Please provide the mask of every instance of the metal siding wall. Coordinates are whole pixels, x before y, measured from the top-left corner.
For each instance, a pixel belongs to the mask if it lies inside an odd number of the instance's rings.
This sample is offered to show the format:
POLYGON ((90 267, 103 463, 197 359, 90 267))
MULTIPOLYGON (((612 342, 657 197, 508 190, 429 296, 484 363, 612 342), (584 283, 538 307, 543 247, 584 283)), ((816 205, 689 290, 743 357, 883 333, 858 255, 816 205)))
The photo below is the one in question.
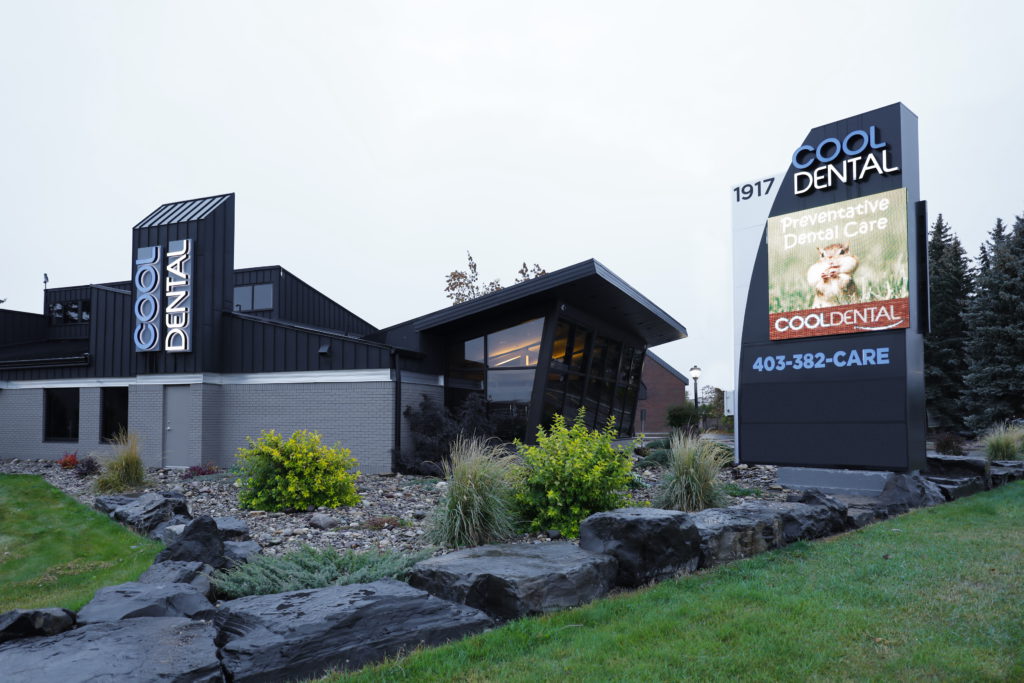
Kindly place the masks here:
POLYGON ((132 329, 130 320, 132 296, 128 293, 119 293, 104 289, 92 288, 92 317, 90 321, 90 351, 92 361, 88 369, 88 377, 121 377, 130 375, 130 356, 135 352, 131 340, 132 329))
POLYGON ((232 350, 224 360, 224 372, 243 372, 248 373, 323 370, 378 369, 390 367, 389 350, 357 340, 337 338, 234 316, 227 316, 224 333, 232 350), (319 354, 319 348, 326 343, 330 344, 330 353, 324 357, 319 354))
POLYGON ((38 341, 46 338, 46 319, 43 315, 26 312, 9 310, 0 310, 0 345, 25 343, 38 341))
POLYGON ((359 335, 364 335, 376 331, 374 327, 285 270, 279 281, 280 286, 278 317, 283 320, 359 335))

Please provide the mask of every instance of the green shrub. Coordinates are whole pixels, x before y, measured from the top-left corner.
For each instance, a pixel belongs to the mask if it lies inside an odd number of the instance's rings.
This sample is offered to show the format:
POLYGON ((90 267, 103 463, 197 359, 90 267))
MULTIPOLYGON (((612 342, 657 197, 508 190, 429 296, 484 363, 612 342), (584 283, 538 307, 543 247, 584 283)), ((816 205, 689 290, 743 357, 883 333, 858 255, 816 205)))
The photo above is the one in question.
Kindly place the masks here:
POLYGON ((697 511, 724 503, 724 492, 717 478, 722 469, 729 463, 728 449, 711 441, 676 432, 671 439, 671 457, 667 472, 663 480, 655 503, 658 507, 686 511, 697 511))
POLYGON ((698 428, 698 417, 697 410, 693 403, 686 403, 670 406, 667 411, 667 422, 674 430, 681 429, 692 431, 698 428))
POLYGON ((985 453, 989 460, 1011 460, 1021 458, 1024 447, 1024 428, 1004 422, 992 426, 983 434, 982 439, 985 446, 985 453))
POLYGON ((514 501, 510 476, 513 460, 502 445, 476 437, 459 437, 452 443, 450 454, 443 467, 448 486, 437 507, 429 525, 426 538, 431 542, 452 548, 474 546, 506 540, 515 534, 514 501))
POLYGON ((241 489, 239 493, 239 503, 245 508, 275 511, 323 506, 334 507, 355 505, 361 500, 356 491, 355 482, 360 473, 354 469, 358 464, 348 449, 323 445, 319 432, 297 431, 287 440, 273 430, 263 432, 258 440, 247 437, 249 448, 239 448, 237 455, 239 461, 241 489))
POLYGON ((648 468, 655 467, 662 468, 667 467, 670 457, 670 450, 667 448, 659 448, 650 450, 648 455, 637 462, 637 466, 648 468))
POLYGON ((573 538, 578 536, 580 522, 591 514, 620 507, 628 503, 629 497, 624 493, 631 483, 631 459, 629 451, 613 447, 612 442, 616 437, 614 421, 611 417, 603 430, 588 430, 585 424, 585 410, 580 408, 572 427, 567 429, 563 416, 555 414, 549 432, 538 426, 536 447, 515 442, 524 461, 516 494, 516 500, 533 530, 557 529, 564 537, 573 538))
POLYGON ((431 548, 410 555, 395 551, 339 552, 331 548, 318 550, 307 545, 297 550, 277 556, 259 555, 237 568, 215 572, 212 579, 219 595, 227 599, 338 585, 369 582, 385 578, 404 579, 412 565, 432 555, 431 548))
POLYGON ((669 448, 670 440, 667 436, 666 438, 655 439, 648 441, 645 445, 645 447, 651 450, 661 450, 669 448))
POLYGON ((146 483, 145 468, 139 452, 139 439, 135 433, 126 432, 122 430, 117 433, 112 441, 113 457, 103 463, 103 472, 96 481, 95 488, 97 492, 106 494, 120 492, 142 488, 146 483))
POLYGON ((964 455, 964 442, 963 438, 956 434, 947 432, 936 435, 935 440, 935 449, 937 453, 951 455, 964 455))

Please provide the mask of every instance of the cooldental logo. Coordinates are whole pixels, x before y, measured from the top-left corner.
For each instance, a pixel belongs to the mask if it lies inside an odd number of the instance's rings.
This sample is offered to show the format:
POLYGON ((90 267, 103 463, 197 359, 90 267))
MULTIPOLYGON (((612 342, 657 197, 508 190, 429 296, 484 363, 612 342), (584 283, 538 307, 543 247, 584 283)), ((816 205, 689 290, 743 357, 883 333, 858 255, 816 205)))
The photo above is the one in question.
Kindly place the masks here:
POLYGON ((161 278, 160 269, 161 248, 157 246, 139 248, 137 252, 136 267, 133 281, 136 289, 136 297, 133 308, 136 324, 133 333, 133 340, 137 351, 142 352, 159 350, 160 334, 159 324, 160 302, 158 297, 161 278))
POLYGON ((165 291, 167 302, 164 319, 166 328, 165 345, 166 352, 187 352, 191 350, 192 271, 192 239, 171 241, 168 246, 165 291))
POLYGON ((813 330, 836 327, 851 328, 862 331, 875 331, 891 329, 900 326, 905 320, 897 314, 893 304, 868 308, 809 313, 778 317, 774 322, 774 328, 778 333, 795 332, 806 330, 813 330))
POLYGON ((861 182, 872 174, 887 175, 900 172, 900 168, 891 163, 889 144, 880 138, 876 126, 870 126, 867 131, 860 129, 850 132, 841 140, 834 137, 825 138, 815 146, 802 145, 793 153, 792 164, 797 171, 794 175, 794 193, 799 196, 813 191, 830 189, 838 183, 861 182), (807 170, 816 163, 820 165, 812 170, 807 170))

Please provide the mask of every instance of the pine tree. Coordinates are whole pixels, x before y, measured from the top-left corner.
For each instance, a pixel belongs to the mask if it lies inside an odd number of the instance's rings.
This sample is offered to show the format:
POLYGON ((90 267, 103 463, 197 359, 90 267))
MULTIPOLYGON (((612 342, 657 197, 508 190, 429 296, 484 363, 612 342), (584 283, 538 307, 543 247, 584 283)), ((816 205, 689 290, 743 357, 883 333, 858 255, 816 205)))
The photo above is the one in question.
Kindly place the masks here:
POLYGON ((1024 216, 1018 216, 1010 232, 1000 219, 991 232, 989 241, 982 246, 978 261, 974 294, 968 305, 965 317, 968 329, 965 347, 967 364, 963 405, 968 413, 967 422, 972 429, 983 429, 997 422, 1024 415, 1024 216))
POLYGON ((925 374, 927 407, 931 417, 942 430, 957 431, 964 429, 963 411, 960 406, 966 369, 965 345, 966 329, 964 314, 971 288, 970 264, 961 243, 940 214, 933 226, 928 245, 931 325, 931 331, 925 338, 925 374))

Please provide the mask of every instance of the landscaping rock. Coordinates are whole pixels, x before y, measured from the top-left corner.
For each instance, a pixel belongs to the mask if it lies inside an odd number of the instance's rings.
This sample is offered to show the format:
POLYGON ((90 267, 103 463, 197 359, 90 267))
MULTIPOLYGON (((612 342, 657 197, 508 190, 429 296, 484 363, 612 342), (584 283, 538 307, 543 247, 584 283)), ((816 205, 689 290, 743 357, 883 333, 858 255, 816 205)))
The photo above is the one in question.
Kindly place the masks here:
POLYGON ((836 509, 822 505, 814 505, 796 502, 760 501, 748 501, 734 507, 739 510, 763 511, 778 514, 781 524, 781 543, 786 544, 801 540, 809 540, 828 536, 845 527, 846 519, 845 508, 842 514, 836 509))
POLYGON ((1024 479, 1024 461, 992 461, 990 471, 993 486, 999 486, 1017 480, 1024 479))
POLYGON ((411 571, 409 583, 439 597, 475 607, 498 619, 512 619, 528 615, 546 613, 584 604, 606 594, 613 585, 617 571, 616 561, 611 556, 589 552, 570 543, 556 542, 531 545, 510 544, 475 547, 418 562, 411 571))
POLYGON ((835 497, 824 493, 816 489, 808 489, 797 493, 791 494, 787 497, 787 501, 827 507, 831 512, 829 533, 839 533, 849 528, 847 504, 835 497))
POLYGON ((116 495, 97 496, 93 503, 93 507, 97 510, 105 514, 110 514, 117 508, 133 502, 138 496, 116 495))
POLYGON ((234 517, 213 517, 221 537, 225 541, 246 541, 250 540, 250 532, 248 524, 244 520, 234 517))
POLYGON ((0 643, 15 639, 39 636, 48 636, 61 633, 71 628, 75 623, 75 613, 62 608, 46 608, 42 609, 17 609, 0 614, 0 643))
POLYGON ((193 621, 182 617, 164 618, 145 617, 126 621, 97 623, 78 628, 55 636, 20 639, 0 646, 0 658, 4 683, 37 683, 41 681, 80 681, 150 683, 210 683, 224 681, 214 642, 215 630, 212 623, 193 621))
POLYGON ((111 516, 116 520, 132 528, 142 535, 147 535, 162 523, 170 520, 179 515, 187 518, 191 517, 186 499, 183 494, 174 492, 149 492, 139 497, 114 509, 111 516))
POLYGON ((878 506, 884 509, 888 516, 900 514, 914 508, 933 506, 945 502, 945 498, 938 486, 926 479, 917 472, 910 474, 893 474, 887 482, 883 490, 877 499, 878 506))
POLYGON ((162 542, 166 545, 171 545, 178 539, 186 526, 191 522, 191 518, 180 515, 175 515, 171 519, 161 523, 147 535, 151 538, 162 542))
POLYGON ((940 489, 946 500, 952 500, 986 490, 986 480, 979 476, 941 476, 927 475, 926 479, 936 485, 940 489))
POLYGON ((102 588, 95 592, 94 598, 79 611, 77 619, 79 624, 115 621, 140 617, 166 617, 213 618, 214 607, 197 587, 187 583, 153 583, 130 582, 102 588))
POLYGON ((878 502, 876 498, 862 496, 839 495, 835 496, 839 501, 847 506, 847 525, 851 528, 858 529, 870 524, 888 517, 888 513, 878 502))
POLYGON ((210 577, 214 569, 209 565, 200 562, 167 561, 154 564, 137 579, 139 583, 161 584, 178 583, 190 584, 198 589, 208 599, 212 597, 212 586, 210 577))
POLYGON ((670 577, 680 572, 693 572, 700 562, 701 535, 692 520, 683 512, 650 508, 625 508, 591 515, 580 524, 580 549, 610 555, 618 561, 616 580, 617 585, 633 587, 649 582, 670 577))
POLYGON ((701 536, 701 567, 709 567, 758 554, 767 550, 779 547, 783 544, 782 517, 778 511, 759 507, 736 506, 731 508, 711 508, 690 514, 701 536))
POLYGON ((377 582, 245 597, 223 603, 216 618, 222 664, 233 682, 296 680, 317 677, 332 669, 353 669, 414 648, 422 644, 435 645, 483 630, 492 625, 492 620, 480 611, 440 599, 395 580, 382 580, 377 582))
POLYGON ((259 554, 261 550, 261 546, 257 543, 253 541, 225 541, 223 545, 226 562, 226 567, 234 567, 248 562, 251 557, 259 554))
POLYGON ((192 521, 183 531, 178 540, 157 555, 155 562, 174 561, 197 561, 210 565, 216 569, 223 568, 228 563, 224 555, 224 544, 219 532, 215 521, 212 517, 204 515, 192 521))
POLYGON ((979 477, 986 490, 992 487, 990 464, 987 458, 983 456, 960 456, 937 454, 928 454, 924 475, 951 478, 979 477))
POLYGON ((327 530, 336 527, 340 524, 340 520, 327 514, 321 513, 315 513, 310 517, 309 524, 311 527, 323 530, 327 530))

